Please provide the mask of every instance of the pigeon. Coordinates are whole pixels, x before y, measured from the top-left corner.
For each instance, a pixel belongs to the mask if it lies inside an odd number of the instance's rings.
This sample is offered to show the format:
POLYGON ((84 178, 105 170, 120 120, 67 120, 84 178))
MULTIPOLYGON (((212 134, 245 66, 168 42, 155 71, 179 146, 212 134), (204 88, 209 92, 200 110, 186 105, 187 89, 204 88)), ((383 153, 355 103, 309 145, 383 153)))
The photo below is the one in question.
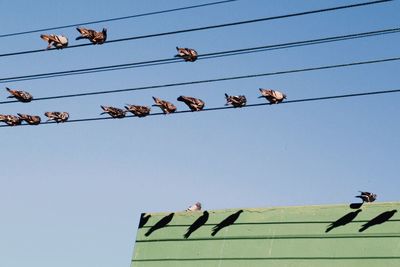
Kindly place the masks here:
POLYGON ((152 105, 160 107, 164 114, 169 114, 175 112, 177 108, 176 107, 176 106, 169 102, 164 100, 158 99, 160 98, 153 97, 154 100, 156 104, 152 105))
POLYGON ((40 116, 30 115, 25 114, 17 113, 21 120, 22 120, 26 122, 30 125, 36 125, 40 124, 41 120, 40 116))
POLYGON ((184 239, 185 237, 186 239, 190 237, 190 235, 202 226, 208 221, 209 217, 209 213, 206 211, 204 211, 202 216, 201 216, 191 225, 189 227, 184 235, 184 239))
POLYGON ((275 90, 269 89, 265 89, 259 88, 261 95, 259 98, 265 98, 272 104, 277 104, 282 102, 287 96, 283 93, 275 90))
POLYGON ((200 99, 199 99, 192 97, 183 96, 179 96, 177 99, 178 101, 182 101, 183 102, 193 111, 199 111, 203 109, 205 105, 204 101, 203 101, 200 99))
POLYGON ((179 57, 184 59, 187 62, 192 62, 196 61, 198 57, 198 52, 197 54, 196 50, 188 48, 182 48, 176 47, 176 49, 178 52, 178 54, 174 56, 177 57, 179 57))
POLYGON ((167 226, 168 223, 170 223, 174 215, 174 213, 170 213, 170 214, 164 217, 149 229, 145 234, 146 237, 150 236, 153 232, 157 230, 167 226))
POLYGON ((233 96, 229 96, 229 95, 225 93, 225 95, 227 103, 224 105, 228 105, 230 104, 236 108, 238 107, 242 107, 246 105, 247 100, 245 96, 243 95, 233 96))
POLYGON ((124 118, 125 116, 126 111, 123 110, 115 107, 107 106, 101 106, 101 108, 105 111, 100 114, 103 114, 108 113, 111 117, 116 118, 124 118))
POLYGON ((48 49, 50 49, 52 45, 53 46, 57 49, 61 49, 67 47, 68 45, 68 38, 63 35, 56 35, 52 34, 46 35, 47 34, 43 34, 39 36, 44 40, 48 42, 47 50, 48 49))
POLYGON ((57 122, 58 123, 62 122, 66 122, 69 118, 69 113, 67 112, 45 112, 44 115, 49 118, 48 121, 53 120, 57 122))
POLYGON ((235 213, 229 216, 222 221, 218 224, 214 226, 212 230, 212 234, 210 235, 214 236, 222 229, 233 224, 238 219, 240 215, 243 211, 244 210, 240 210, 235 213))
POLYGON ((78 37, 77 36, 76 40, 85 39, 87 39, 94 44, 102 44, 106 41, 107 37, 107 29, 105 28, 100 32, 96 32, 95 30, 83 28, 84 27, 76 27, 77 31, 82 35, 78 37))
POLYGON ((7 97, 10 98, 16 98, 18 101, 26 103, 31 101, 33 98, 31 94, 27 92, 18 90, 13 90, 7 87, 6 86, 6 90, 12 95, 7 97))
POLYGON ((0 121, 4 122, 5 123, 10 126, 16 126, 21 124, 21 120, 18 116, 12 115, 0 115, 0 121))
POLYGON ((135 116, 140 117, 144 117, 148 115, 149 115, 151 108, 146 106, 131 105, 127 105, 125 106, 126 110, 127 110, 135 115, 135 116))
POLYGON ((191 206, 187 209, 185 210, 190 212, 195 211, 200 211, 202 207, 200 202, 197 202, 191 206))
POLYGON ((377 196, 378 195, 369 192, 365 192, 359 191, 360 193, 360 195, 355 197, 361 198, 363 201, 364 202, 374 202, 376 200, 377 196))

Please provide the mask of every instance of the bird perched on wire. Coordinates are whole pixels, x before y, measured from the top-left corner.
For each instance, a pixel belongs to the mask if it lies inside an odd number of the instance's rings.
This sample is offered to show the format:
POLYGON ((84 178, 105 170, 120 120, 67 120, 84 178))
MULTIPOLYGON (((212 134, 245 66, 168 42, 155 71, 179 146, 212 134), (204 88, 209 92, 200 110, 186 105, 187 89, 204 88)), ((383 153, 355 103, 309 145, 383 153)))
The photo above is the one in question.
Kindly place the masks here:
POLYGON ((36 125, 40 124, 41 120, 40 116, 32 115, 17 113, 21 120, 25 121, 26 122, 30 125, 36 125))
POLYGON ((125 107, 127 111, 131 112, 133 114, 138 117, 144 117, 150 114, 151 108, 146 106, 132 105, 128 105, 128 103, 125 107))
POLYGON ((18 90, 14 90, 7 87, 6 88, 6 89, 11 95, 7 97, 10 98, 16 98, 18 101, 26 103, 31 101, 33 98, 31 94, 25 91, 18 90))
POLYGON ((225 105, 231 105, 235 107, 242 107, 246 105, 247 101, 246 97, 243 95, 233 96, 229 96, 229 95, 225 93, 226 101, 227 101, 225 105))
POLYGON ((48 42, 48 43, 47 49, 50 49, 52 45, 53 46, 57 49, 61 49, 67 47, 68 45, 68 39, 66 36, 62 35, 48 34, 50 35, 43 34, 39 36, 44 40, 48 42))
POLYGON ((12 115, 1 115, 0 113, 0 121, 5 123, 10 126, 14 126, 19 125, 21 124, 21 120, 18 116, 12 115))
POLYGON ((82 35, 78 37, 77 36, 76 40, 85 39, 87 39, 94 44, 102 44, 106 41, 107 37, 107 30, 108 29, 104 28, 101 30, 103 31, 97 32, 94 30, 81 27, 76 27, 77 31, 82 35))
POLYGON ((202 207, 200 202, 197 202, 191 206, 187 209, 185 210, 188 212, 197 211, 201 211, 201 209, 202 207))
POLYGON ((197 60, 198 56, 198 54, 196 50, 188 48, 182 48, 176 47, 176 49, 178 53, 175 57, 179 57, 183 59, 187 62, 193 62, 197 60))
POLYGON ((201 101, 203 100, 192 97, 184 96, 180 96, 176 99, 179 101, 183 102, 193 111, 199 111, 203 109, 205 105, 204 101, 201 101))
POLYGON ((365 202, 374 202, 376 200, 377 196, 378 195, 368 192, 359 191, 361 195, 355 196, 362 199, 364 203, 365 202))
POLYGON ((168 114, 173 113, 177 110, 176 106, 169 102, 164 100, 158 99, 160 98, 153 97, 155 104, 152 106, 156 106, 160 107, 164 114, 168 114))
POLYGON ((259 88, 261 95, 259 98, 265 98, 272 104, 277 104, 282 102, 287 96, 283 93, 275 90, 269 89, 265 89, 259 88))
POLYGON ((112 117, 115 118, 124 118, 125 116, 126 111, 123 110, 115 107, 107 106, 101 106, 101 108, 105 111, 100 114, 101 115, 107 113, 112 117))
POLYGON ((69 113, 67 112, 45 112, 44 114, 47 118, 48 116, 48 121, 54 120, 55 121, 58 123, 62 122, 66 122, 69 118, 69 113))

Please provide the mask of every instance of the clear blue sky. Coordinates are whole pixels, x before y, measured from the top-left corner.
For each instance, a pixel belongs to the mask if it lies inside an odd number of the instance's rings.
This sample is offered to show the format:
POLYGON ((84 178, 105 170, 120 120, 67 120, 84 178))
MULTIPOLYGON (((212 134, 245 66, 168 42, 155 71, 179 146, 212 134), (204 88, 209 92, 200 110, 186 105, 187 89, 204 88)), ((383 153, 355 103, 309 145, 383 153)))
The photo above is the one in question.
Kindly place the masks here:
MULTIPOLYGON (((140 212, 181 211, 197 200, 207 209, 350 203, 358 190, 369 190, 378 193, 378 201, 398 201, 400 159, 399 94, 378 96, 220 111, 81 123, 54 124, 35 127, 0 128, 2 140, 0 186, 0 266, 13 267, 29 266, 36 267, 88 267, 129 266, 140 212)), ((0 77, 5 77, 165 58, 175 55, 175 46, 194 47, 201 53, 205 53, 398 27, 400 3, 396 2, 333 12, 192 33, 43 53, 1 58, 0 77)), ((215 78, 400 56, 399 34, 379 37, 185 63, 84 75, 2 84, 1 87, 21 88, 30 92, 36 97, 215 78)), ((208 107, 223 106, 225 93, 246 95, 249 103, 260 103, 258 87, 282 90, 292 99, 400 88, 399 62, 364 66, 189 86, 86 97, 0 105, 0 113, 28 113, 39 114, 51 110, 69 110, 72 119, 100 116, 100 104, 122 106, 127 103, 152 105, 151 95, 174 101, 180 111, 188 108, 175 100, 181 94, 202 98, 208 107)), ((241 0, 234 3, 91 26, 97 30, 107 26, 110 39, 245 20, 359 2, 355 1, 283 1, 241 0)), ((209 2, 205 1, 45 1, 1 1, 2 14, 1 34, 12 32, 134 14, 209 2)), ((46 44, 36 33, 17 37, 1 38, 0 53, 45 48, 46 44)), ((74 40, 79 35, 74 28, 53 31, 69 36, 71 45, 86 42, 74 40)), ((8 93, 3 89, 0 98, 5 101, 8 93)))

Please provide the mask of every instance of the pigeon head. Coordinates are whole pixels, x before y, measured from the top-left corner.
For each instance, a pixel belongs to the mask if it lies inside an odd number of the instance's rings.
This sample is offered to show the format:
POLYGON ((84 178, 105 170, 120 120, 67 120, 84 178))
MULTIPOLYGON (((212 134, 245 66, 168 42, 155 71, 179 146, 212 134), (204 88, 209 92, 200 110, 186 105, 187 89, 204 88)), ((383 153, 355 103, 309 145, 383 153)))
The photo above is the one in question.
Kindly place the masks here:
POLYGON ((176 99, 179 101, 184 101, 184 100, 183 96, 180 96, 176 99))
POLYGON ((202 207, 200 202, 196 202, 195 204, 198 209, 201 210, 201 206, 202 207))

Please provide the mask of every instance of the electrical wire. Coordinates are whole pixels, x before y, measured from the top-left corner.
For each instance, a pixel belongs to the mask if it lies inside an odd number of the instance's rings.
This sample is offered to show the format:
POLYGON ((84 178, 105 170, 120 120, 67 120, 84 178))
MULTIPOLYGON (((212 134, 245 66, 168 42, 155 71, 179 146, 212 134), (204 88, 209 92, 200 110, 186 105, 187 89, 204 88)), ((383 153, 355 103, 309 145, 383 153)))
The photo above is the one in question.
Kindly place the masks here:
MULTIPOLYGON (((320 101, 327 100, 341 99, 354 97, 367 96, 387 94, 399 93, 400 89, 392 89, 394 90, 374 91, 360 93, 346 94, 338 95, 326 96, 311 98, 306 98, 284 101, 278 105, 284 104, 299 103, 320 101)), ((240 108, 235 108, 231 106, 226 106, 211 108, 207 108, 200 111, 195 111, 198 112, 215 111, 219 111, 229 109, 241 109, 255 107, 265 106, 272 105, 277 105, 265 102, 263 103, 249 104, 240 108)), ((97 121, 115 119, 111 117, 96 117, 94 118, 88 118, 69 120, 63 123, 73 123, 82 122, 97 121)), ((194 112, 190 110, 184 110, 182 111, 177 111, 173 113, 169 114, 169 116, 174 114, 189 113, 194 112)), ((146 116, 152 116, 165 115, 161 112, 153 113, 146 116)), ((48 124, 53 124, 57 122, 51 121, 43 122, 39 125, 48 124)), ((0 127, 16 127, 14 126, 4 125, 0 125, 0 127)), ((137 116, 129 115, 124 118, 130 118, 137 116)), ((20 126, 26 126, 29 124, 21 124, 20 126)))
MULTIPOLYGON (((210 59, 231 56, 253 53, 263 52, 272 50, 285 49, 333 42, 350 40, 396 33, 400 33, 400 28, 391 28, 387 29, 365 32, 329 37, 307 40, 270 45, 239 49, 215 52, 199 55, 198 60, 206 59, 210 59)), ((82 74, 94 73, 99 72, 120 70, 124 69, 144 67, 161 65, 174 63, 183 62, 181 58, 166 58, 164 59, 152 60, 148 61, 136 62, 88 68, 77 69, 64 71, 52 72, 36 74, 17 76, 4 78, 0 78, 0 83, 21 81, 59 77, 82 74)))
POLYGON ((0 38, 7 37, 15 36, 48 31, 62 29, 79 26, 81 25, 96 24, 107 22, 123 20, 134 18, 142 17, 161 14, 198 8, 203 7, 228 3, 237 1, 239 0, 223 0, 225 1, 220 1, 207 3, 203 4, 188 6, 177 8, 169 9, 138 14, 126 16, 112 18, 100 20, 82 22, 80 23, 71 24, 60 26, 44 28, 26 31, 16 32, 12 33, 0 34, 0 38))
MULTIPOLYGON (((366 6, 394 1, 392 0, 379 0, 375 1, 346 5, 322 9, 313 10, 301 12, 262 18, 229 23, 207 26, 195 28, 172 31, 145 35, 122 38, 118 39, 110 40, 103 44, 109 44, 119 42, 136 40, 141 39, 157 37, 178 34, 219 28, 235 26, 266 21, 295 17, 326 12, 330 12, 345 9, 366 6)), ((7 53, 3 54, 0 54, 0 57, 12 56, 19 55, 35 53, 57 50, 55 47, 51 49, 40 49, 7 53)), ((94 46, 90 43, 84 43, 86 44, 81 44, 69 46, 63 49, 74 48, 88 46, 94 46)))
MULTIPOLYGON (((313 67, 297 69, 279 71, 263 73, 256 74, 252 74, 211 79, 192 81, 176 83, 171 83, 159 85, 154 85, 138 87, 110 90, 81 93, 65 95, 52 96, 46 97, 35 98, 31 101, 39 101, 55 99, 78 97, 107 94, 119 93, 124 92, 155 89, 198 84, 199 84, 243 79, 262 77, 280 75, 313 71, 339 68, 373 64, 379 63, 399 61, 400 57, 396 57, 392 58, 388 58, 365 61, 353 62, 333 65, 329 65, 313 67)), ((16 103, 19 101, 13 100, 7 101, 0 102, 2 104, 16 103)))

